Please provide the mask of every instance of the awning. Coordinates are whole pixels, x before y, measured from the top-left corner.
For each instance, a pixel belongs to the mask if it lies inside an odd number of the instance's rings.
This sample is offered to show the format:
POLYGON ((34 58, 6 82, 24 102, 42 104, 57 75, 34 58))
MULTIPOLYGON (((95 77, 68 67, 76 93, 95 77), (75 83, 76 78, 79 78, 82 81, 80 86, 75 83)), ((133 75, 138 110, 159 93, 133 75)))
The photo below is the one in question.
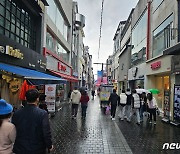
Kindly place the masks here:
POLYGON ((177 44, 171 47, 164 50, 163 53, 165 55, 180 55, 180 43, 177 43, 177 44))
POLYGON ((52 70, 47 69, 49 70, 49 71, 59 76, 60 76, 65 79, 72 82, 77 82, 80 81, 76 78, 72 76, 63 74, 52 70))
POLYGON ((34 85, 47 84, 53 84, 66 83, 66 80, 63 79, 58 77, 54 76, 44 73, 29 69, 16 66, 8 65, 9 64, 0 63, 0 69, 1 71, 5 71, 11 73, 12 73, 17 76, 22 77, 25 79, 27 79, 28 82, 34 85))

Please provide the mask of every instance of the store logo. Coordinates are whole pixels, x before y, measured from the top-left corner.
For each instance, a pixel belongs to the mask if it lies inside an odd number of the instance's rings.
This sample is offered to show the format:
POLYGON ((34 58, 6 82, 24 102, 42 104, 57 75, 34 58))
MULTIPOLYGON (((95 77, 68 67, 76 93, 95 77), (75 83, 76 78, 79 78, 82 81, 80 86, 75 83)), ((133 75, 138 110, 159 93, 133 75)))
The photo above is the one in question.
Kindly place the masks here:
POLYGON ((168 149, 175 150, 173 149, 179 150, 180 148, 180 143, 164 143, 163 146, 162 150, 163 149, 168 149))
POLYGON ((66 66, 64 65, 61 64, 63 63, 58 62, 58 70, 65 72, 66 72, 66 66))
POLYGON ((20 53, 22 52, 18 49, 13 49, 13 47, 9 46, 3 47, 5 46, 0 46, 0 52, 4 54, 6 54, 13 57, 20 59, 23 59, 24 58, 23 53, 20 53))
POLYGON ((53 91, 55 89, 52 87, 48 87, 48 91, 53 91))
POLYGON ((151 69, 153 70, 157 69, 161 67, 161 61, 157 61, 157 62, 151 64, 151 69))

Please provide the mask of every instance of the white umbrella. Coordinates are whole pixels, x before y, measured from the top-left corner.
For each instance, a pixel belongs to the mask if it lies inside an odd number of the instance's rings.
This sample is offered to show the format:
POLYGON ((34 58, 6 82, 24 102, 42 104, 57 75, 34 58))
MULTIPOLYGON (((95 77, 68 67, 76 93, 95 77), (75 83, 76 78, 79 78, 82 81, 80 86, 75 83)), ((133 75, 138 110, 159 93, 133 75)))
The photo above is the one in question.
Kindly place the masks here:
POLYGON ((142 94, 144 91, 146 94, 149 93, 149 91, 145 89, 136 89, 136 91, 138 94, 142 94))

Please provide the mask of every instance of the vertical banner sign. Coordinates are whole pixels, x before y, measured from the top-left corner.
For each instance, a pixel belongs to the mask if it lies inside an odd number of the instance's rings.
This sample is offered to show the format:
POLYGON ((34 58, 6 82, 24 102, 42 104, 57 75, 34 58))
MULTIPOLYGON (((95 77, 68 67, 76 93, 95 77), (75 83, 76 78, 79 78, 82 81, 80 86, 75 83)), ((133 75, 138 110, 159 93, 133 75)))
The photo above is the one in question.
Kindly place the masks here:
POLYGON ((169 91, 164 91, 164 117, 168 119, 170 118, 170 95, 169 91))
POLYGON ((174 120, 178 121, 179 123, 180 121, 180 85, 175 85, 174 88, 174 120))
POLYGON ((45 100, 47 104, 48 111, 51 112, 55 112, 55 106, 56 92, 56 85, 54 84, 48 84, 50 85, 45 85, 45 90, 46 100, 45 100))

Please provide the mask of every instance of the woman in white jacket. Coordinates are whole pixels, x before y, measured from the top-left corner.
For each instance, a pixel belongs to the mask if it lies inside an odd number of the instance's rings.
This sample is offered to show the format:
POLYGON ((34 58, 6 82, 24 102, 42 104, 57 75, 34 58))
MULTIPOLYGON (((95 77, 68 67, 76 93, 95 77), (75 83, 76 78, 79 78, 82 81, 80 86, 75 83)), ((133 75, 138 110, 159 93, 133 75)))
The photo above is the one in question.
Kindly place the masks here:
POLYGON ((156 112, 157 104, 156 100, 153 96, 152 93, 148 93, 147 96, 147 102, 149 110, 150 116, 150 123, 152 123, 152 115, 154 119, 154 125, 156 125, 156 112))

